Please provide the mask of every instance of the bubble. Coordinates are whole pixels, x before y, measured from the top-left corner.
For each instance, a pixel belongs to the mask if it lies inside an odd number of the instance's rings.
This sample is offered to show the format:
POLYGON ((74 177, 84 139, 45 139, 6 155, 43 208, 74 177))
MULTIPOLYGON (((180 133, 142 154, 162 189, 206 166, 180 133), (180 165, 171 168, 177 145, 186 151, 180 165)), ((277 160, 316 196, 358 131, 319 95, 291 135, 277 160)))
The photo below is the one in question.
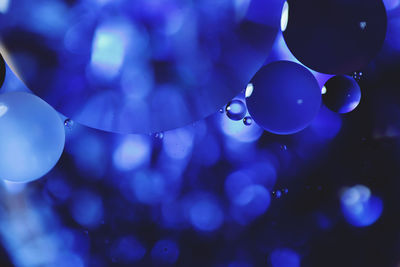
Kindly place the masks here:
POLYGON ((220 113, 224 113, 224 108, 220 108, 219 111, 220 113))
POLYGON ((250 126, 253 122, 252 118, 250 116, 246 116, 243 120, 243 122, 246 126, 250 126))
POLYGON ((354 72, 352 76, 354 80, 356 80, 358 82, 362 79, 363 73, 361 72, 354 72))
POLYGON ((275 193, 275 197, 278 199, 281 198, 282 194, 283 193, 279 190, 278 189, 275 193))
POLYGON ((157 139, 163 139, 164 137, 164 133, 162 132, 158 132, 154 134, 154 137, 157 139))
MULTIPOLYGON (((306 66, 318 72, 330 74, 343 74, 352 72, 358 70, 367 65, 377 54, 380 50, 385 40, 387 24, 387 19, 385 7, 381 0, 359 0, 347 1, 327 0, 323 1, 305 0, 287 0, 288 6, 287 25, 283 34, 286 43, 289 49, 298 60, 306 66)), ((282 18, 286 15, 283 12, 282 18)))
POLYGON ((276 61, 261 68, 252 79, 252 83, 254 87, 254 91, 252 95, 246 99, 248 110, 254 121, 265 130, 277 134, 292 134, 302 130, 309 125, 318 113, 320 108, 321 98, 321 92, 317 81, 311 73, 305 68, 297 63, 286 61, 276 61))
POLYGON ((66 119, 64 122, 64 126, 69 130, 73 130, 72 129, 74 125, 74 121, 70 119, 66 119))
POLYGON ((18 182, 28 182, 40 178, 50 171, 58 161, 64 149, 65 137, 65 133, 63 124, 58 114, 54 109, 41 99, 35 95, 23 92, 9 92, 0 95, 0 178, 7 180, 18 182))
POLYGON ((247 110, 245 104, 240 100, 236 99, 231 101, 226 105, 226 106, 225 110, 227 115, 231 120, 235 120, 236 121, 241 120, 245 117, 247 110))
POLYGON ((324 104, 331 110, 335 112, 342 113, 347 113, 352 111, 359 105, 361 98, 361 91, 359 86, 357 82, 352 78, 348 76, 342 75, 338 75, 333 77, 326 82, 324 86, 326 89, 326 93, 322 95, 322 99, 324 104))

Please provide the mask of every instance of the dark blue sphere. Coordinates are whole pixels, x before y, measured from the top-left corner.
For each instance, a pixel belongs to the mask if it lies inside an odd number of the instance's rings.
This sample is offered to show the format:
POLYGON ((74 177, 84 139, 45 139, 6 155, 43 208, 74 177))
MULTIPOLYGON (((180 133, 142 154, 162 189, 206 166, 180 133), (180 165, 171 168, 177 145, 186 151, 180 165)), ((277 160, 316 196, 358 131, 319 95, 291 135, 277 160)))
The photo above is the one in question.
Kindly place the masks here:
POLYGON ((360 102, 361 96, 361 91, 359 86, 357 82, 352 78, 348 76, 343 75, 339 75, 333 77, 327 81, 322 89, 322 95, 323 103, 330 109, 335 112, 342 113, 346 113, 350 112, 356 108, 360 102))
POLYGON ((286 44, 295 57, 302 63, 313 70, 324 73, 333 74, 342 74, 357 71, 368 64, 377 54, 381 48, 385 40, 387 24, 387 17, 385 7, 381 0, 326 0, 322 1, 308 0, 287 0, 282 17, 281 28, 286 44))
POLYGON ((246 100, 248 110, 255 122, 267 131, 277 134, 293 134, 307 127, 317 114, 319 110, 321 102, 321 93, 318 83, 310 71, 296 63, 288 61, 278 61, 267 65, 260 69, 253 78, 251 82, 254 88, 253 93, 246 100))

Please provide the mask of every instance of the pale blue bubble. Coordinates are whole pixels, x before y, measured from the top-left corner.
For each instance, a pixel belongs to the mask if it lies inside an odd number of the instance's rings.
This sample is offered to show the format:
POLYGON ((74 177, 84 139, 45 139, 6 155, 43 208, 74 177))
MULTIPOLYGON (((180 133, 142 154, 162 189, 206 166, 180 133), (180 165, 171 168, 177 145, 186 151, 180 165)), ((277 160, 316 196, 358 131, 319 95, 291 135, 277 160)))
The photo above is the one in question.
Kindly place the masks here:
POLYGON ((0 95, 0 178, 17 182, 28 182, 39 178, 43 176, 53 168, 58 161, 64 149, 65 135, 63 122, 57 112, 49 105, 44 101, 35 95, 23 92, 9 92, 0 95))

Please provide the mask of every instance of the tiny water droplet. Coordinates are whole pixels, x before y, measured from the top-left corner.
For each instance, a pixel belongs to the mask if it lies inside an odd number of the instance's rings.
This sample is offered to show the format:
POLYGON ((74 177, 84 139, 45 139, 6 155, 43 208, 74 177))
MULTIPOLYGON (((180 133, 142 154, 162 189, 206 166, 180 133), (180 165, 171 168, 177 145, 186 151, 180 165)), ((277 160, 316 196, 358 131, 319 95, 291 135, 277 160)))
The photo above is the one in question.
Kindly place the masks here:
POLYGON ((158 132, 154 134, 154 137, 157 139, 163 139, 164 135, 164 133, 162 132, 158 132))
POLYGON ((72 120, 68 118, 68 120, 67 118, 64 122, 64 126, 68 129, 70 130, 72 129, 74 125, 74 121, 72 121, 72 120))
POLYGON ((220 108, 219 111, 220 113, 224 113, 224 108, 220 108))
POLYGON ((235 120, 236 121, 241 120, 245 117, 247 110, 246 106, 245 105, 241 100, 236 99, 231 101, 227 104, 227 105, 225 109, 227 115, 231 120, 235 120))
POLYGON ((243 120, 243 123, 247 126, 248 126, 252 125, 253 121, 253 120, 250 116, 246 116, 243 120))

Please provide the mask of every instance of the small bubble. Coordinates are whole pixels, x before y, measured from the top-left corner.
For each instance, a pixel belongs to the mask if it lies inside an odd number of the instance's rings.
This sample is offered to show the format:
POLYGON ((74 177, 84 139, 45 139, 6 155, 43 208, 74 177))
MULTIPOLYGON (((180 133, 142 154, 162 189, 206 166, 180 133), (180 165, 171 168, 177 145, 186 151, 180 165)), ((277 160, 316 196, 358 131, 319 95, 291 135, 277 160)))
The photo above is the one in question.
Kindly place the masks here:
POLYGON ((281 150, 287 151, 285 150, 287 150, 287 146, 285 145, 281 145, 281 150))
POLYGON ((282 192, 279 190, 277 190, 275 195, 278 200, 282 195, 282 192))
POLYGON ((154 134, 154 137, 157 139, 163 139, 164 135, 164 133, 162 132, 158 132, 154 134))
POLYGON ((235 100, 230 101, 227 105, 225 109, 227 115, 231 120, 235 120, 236 121, 241 120, 245 117, 247 109, 246 108, 245 104, 240 100, 235 99, 235 100))
POLYGON ((246 116, 243 120, 243 122, 246 126, 250 126, 252 124, 253 120, 250 116, 246 116))
POLYGON ((68 129, 70 130, 72 129, 74 125, 74 121, 72 121, 72 120, 68 118, 68 120, 67 118, 64 122, 64 126, 68 129))
POLYGON ((224 113, 224 108, 220 108, 219 111, 220 113, 224 113))
POLYGON ((288 194, 288 189, 286 188, 283 190, 285 194, 288 194))

